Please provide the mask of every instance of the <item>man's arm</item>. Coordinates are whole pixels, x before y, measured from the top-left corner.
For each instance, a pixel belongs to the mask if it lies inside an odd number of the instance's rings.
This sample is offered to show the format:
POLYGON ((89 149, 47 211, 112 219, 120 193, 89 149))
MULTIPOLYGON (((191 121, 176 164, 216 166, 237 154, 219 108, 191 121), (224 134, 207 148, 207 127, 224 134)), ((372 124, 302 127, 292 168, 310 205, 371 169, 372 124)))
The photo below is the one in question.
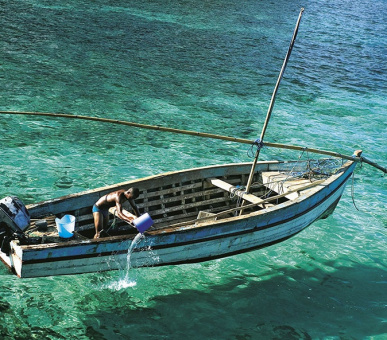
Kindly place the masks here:
POLYGON ((123 220, 129 223, 131 223, 134 219, 134 217, 128 215, 123 213, 123 209, 122 204, 126 199, 123 193, 124 192, 117 192, 115 199, 116 203, 116 212, 118 217, 123 220))
POLYGON ((123 212, 122 208, 122 204, 118 202, 116 204, 116 212, 118 217, 123 220, 129 223, 130 223, 135 219, 134 215, 130 214, 133 216, 129 216, 123 212))
POLYGON ((139 217, 141 215, 138 208, 134 202, 134 200, 130 199, 129 198, 129 202, 133 209, 137 217, 139 217))

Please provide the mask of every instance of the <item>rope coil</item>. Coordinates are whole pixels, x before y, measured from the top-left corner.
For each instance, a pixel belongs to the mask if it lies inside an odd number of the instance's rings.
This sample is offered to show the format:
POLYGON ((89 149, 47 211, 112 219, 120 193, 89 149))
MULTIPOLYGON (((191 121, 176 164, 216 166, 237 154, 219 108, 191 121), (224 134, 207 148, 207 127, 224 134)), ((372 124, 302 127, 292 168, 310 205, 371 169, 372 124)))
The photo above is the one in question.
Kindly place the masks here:
POLYGON ((254 158, 257 151, 261 150, 264 146, 264 145, 263 141, 259 138, 257 138, 251 145, 250 149, 248 149, 247 154, 249 158, 254 158), (255 150, 254 152, 254 148, 256 148, 255 150))

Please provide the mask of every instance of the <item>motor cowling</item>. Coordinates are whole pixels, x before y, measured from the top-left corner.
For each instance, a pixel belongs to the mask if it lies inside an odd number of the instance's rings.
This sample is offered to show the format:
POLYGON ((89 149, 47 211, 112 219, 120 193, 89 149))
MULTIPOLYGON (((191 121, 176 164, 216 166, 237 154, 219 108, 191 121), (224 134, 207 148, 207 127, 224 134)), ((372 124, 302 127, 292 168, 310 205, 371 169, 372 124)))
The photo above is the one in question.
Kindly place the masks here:
POLYGON ((24 238, 24 231, 30 224, 30 216, 28 211, 25 206, 19 198, 14 196, 8 196, 0 200, 0 244, 2 252, 7 252, 10 239, 11 240, 17 238, 24 238))

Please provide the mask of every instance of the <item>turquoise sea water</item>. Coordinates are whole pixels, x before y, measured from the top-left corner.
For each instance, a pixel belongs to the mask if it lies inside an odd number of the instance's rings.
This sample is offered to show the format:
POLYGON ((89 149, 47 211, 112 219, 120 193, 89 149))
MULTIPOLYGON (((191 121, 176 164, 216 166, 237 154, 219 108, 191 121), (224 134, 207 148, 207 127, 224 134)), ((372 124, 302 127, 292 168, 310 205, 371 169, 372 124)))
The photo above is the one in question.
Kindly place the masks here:
MULTIPOLYGON (((253 139, 259 137, 273 89, 290 41, 300 8, 305 7, 296 43, 282 81, 265 141, 293 144, 335 151, 350 155, 356 149, 363 149, 365 156, 385 166, 387 158, 386 89, 387 4, 385 0, 300 1, 268 0, 159 1, 108 0, 102 1, 0 0, 0 110, 56 112, 104 117, 253 139)), ((387 224, 387 184, 381 172, 365 165, 355 171, 353 193, 349 184, 339 205, 332 216, 316 223, 290 240, 263 250, 199 264, 69 276, 21 280, 8 273, 4 266, 0 267, 0 339, 7 339, 259 339, 387 339, 387 262, 386 258, 387 224)), ((248 161, 248 146, 231 143, 83 121, 0 115, 1 167, 0 197, 17 194, 26 204, 166 171, 227 162, 248 161)), ((299 153, 265 148, 261 153, 261 159, 297 158, 299 153)))

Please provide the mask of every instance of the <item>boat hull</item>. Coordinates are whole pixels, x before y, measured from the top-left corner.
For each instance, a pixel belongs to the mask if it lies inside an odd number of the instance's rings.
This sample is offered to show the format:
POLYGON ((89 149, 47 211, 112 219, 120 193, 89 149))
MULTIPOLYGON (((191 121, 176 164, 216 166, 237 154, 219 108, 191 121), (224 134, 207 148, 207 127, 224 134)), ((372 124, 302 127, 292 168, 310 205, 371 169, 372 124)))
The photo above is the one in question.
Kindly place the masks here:
POLYGON ((128 262, 128 248, 133 247, 130 257, 130 267, 159 266, 206 261, 266 247, 285 240, 298 233, 320 218, 324 218, 333 211, 343 193, 346 183, 353 171, 356 163, 352 163, 340 174, 323 183, 321 187, 314 189, 312 194, 302 195, 297 199, 276 205, 252 214, 232 217, 200 225, 175 227, 173 231, 166 229, 162 232, 154 233, 149 233, 136 244, 131 245, 134 237, 110 237, 98 240, 72 241, 61 244, 43 246, 35 245, 24 247, 19 245, 17 240, 11 242, 11 256, 5 257, 1 254, 3 259, 16 273, 20 277, 33 277, 70 274, 76 274, 121 269, 127 268, 128 262))

